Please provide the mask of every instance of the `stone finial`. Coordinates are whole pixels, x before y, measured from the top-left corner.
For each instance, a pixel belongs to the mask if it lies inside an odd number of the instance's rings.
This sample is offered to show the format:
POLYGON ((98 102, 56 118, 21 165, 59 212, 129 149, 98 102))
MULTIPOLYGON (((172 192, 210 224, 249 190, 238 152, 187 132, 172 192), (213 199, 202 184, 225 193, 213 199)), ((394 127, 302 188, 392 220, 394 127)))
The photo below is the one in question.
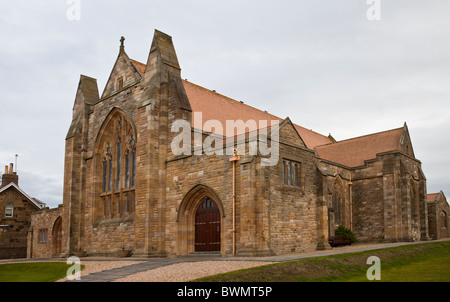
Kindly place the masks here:
POLYGON ((123 52, 124 50, 124 43, 125 39, 122 35, 120 41, 121 42, 120 47, 120 52, 123 52))

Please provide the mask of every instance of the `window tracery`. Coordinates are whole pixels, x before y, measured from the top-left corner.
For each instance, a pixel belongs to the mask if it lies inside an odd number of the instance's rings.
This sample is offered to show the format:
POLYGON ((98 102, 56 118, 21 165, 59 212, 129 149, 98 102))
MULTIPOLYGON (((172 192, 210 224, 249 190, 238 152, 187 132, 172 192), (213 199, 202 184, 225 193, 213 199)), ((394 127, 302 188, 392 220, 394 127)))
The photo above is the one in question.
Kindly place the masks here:
POLYGON ((99 207, 98 211, 100 218, 109 218, 127 216, 135 211, 135 201, 136 167, 136 145, 133 127, 123 115, 120 111, 116 111, 113 116, 106 124, 100 133, 101 134, 99 147, 102 149, 98 153, 97 173, 101 174, 101 185, 99 207))

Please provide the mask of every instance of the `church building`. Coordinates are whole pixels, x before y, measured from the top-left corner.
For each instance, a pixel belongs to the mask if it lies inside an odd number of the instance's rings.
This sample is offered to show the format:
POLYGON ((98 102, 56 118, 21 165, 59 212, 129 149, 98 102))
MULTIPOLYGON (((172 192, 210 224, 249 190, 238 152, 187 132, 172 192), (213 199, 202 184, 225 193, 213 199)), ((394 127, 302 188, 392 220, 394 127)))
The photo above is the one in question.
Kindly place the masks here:
MULTIPOLYGON (((118 56, 104 90, 100 94, 96 79, 81 75, 73 107, 72 121, 66 137, 63 205, 51 211, 42 211, 33 216, 35 223, 47 221, 49 232, 48 242, 59 246, 40 250, 36 244, 28 248, 30 257, 69 255, 80 252, 87 255, 115 256, 122 251, 131 251, 135 257, 168 257, 199 253, 215 253, 225 256, 255 256, 276 255, 330 248, 328 239, 340 224, 352 230, 359 241, 406 241, 429 240, 429 231, 426 180, 420 160, 416 159, 407 125, 399 122, 399 128, 342 141, 315 132, 297 124, 288 117, 281 118, 182 79, 180 66, 171 37, 156 29, 146 63, 128 58, 122 37, 118 56), (229 121, 234 121, 234 128, 229 131, 229 121)), ((38 242, 36 230, 29 238, 38 242)))

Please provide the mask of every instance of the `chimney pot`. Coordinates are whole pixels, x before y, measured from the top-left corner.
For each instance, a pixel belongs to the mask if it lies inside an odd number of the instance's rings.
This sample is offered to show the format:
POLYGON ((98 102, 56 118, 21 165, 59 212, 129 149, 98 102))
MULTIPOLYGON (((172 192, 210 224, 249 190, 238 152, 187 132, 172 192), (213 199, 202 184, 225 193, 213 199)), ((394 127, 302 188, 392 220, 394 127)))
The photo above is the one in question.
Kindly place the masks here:
POLYGON ((4 174, 8 174, 8 167, 9 166, 5 165, 5 170, 4 174))
POLYGON ((9 174, 13 174, 13 163, 10 163, 9 170, 9 174))

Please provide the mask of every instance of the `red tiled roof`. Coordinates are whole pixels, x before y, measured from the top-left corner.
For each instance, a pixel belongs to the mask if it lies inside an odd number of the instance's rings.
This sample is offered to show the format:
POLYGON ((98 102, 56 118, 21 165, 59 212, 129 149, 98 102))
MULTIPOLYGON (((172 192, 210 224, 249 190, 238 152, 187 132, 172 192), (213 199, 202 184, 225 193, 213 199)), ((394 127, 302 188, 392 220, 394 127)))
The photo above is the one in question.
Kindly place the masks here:
MULTIPOLYGON (((259 120, 266 120, 269 128, 272 120, 277 120, 281 123, 283 119, 261 110, 255 108, 205 88, 187 81, 183 80, 184 87, 190 103, 193 112, 202 112, 202 119, 203 123, 208 120, 219 120, 225 128, 226 120, 242 120, 245 122, 249 120, 254 120, 259 124, 259 120)), ((308 148, 312 149, 319 145, 328 144, 332 142, 330 138, 300 126, 294 124, 295 128, 302 138, 308 148)), ((143 75, 145 71, 146 65, 135 60, 131 60, 139 72, 143 75)))
POLYGON ((138 71, 141 75, 145 75, 144 74, 146 68, 146 65, 142 63, 132 59, 130 59, 131 61, 134 65, 138 71))
POLYGON ((377 154, 379 153, 398 150, 400 139, 403 132, 403 128, 399 128, 397 129, 391 130, 364 136, 341 141, 331 144, 324 145, 316 147, 316 151, 321 158, 344 165, 350 167, 354 167, 364 165, 364 160, 375 159, 377 154))
POLYGON ((436 200, 439 195, 439 193, 430 193, 432 194, 427 194, 427 202, 432 202, 436 201, 436 200))

